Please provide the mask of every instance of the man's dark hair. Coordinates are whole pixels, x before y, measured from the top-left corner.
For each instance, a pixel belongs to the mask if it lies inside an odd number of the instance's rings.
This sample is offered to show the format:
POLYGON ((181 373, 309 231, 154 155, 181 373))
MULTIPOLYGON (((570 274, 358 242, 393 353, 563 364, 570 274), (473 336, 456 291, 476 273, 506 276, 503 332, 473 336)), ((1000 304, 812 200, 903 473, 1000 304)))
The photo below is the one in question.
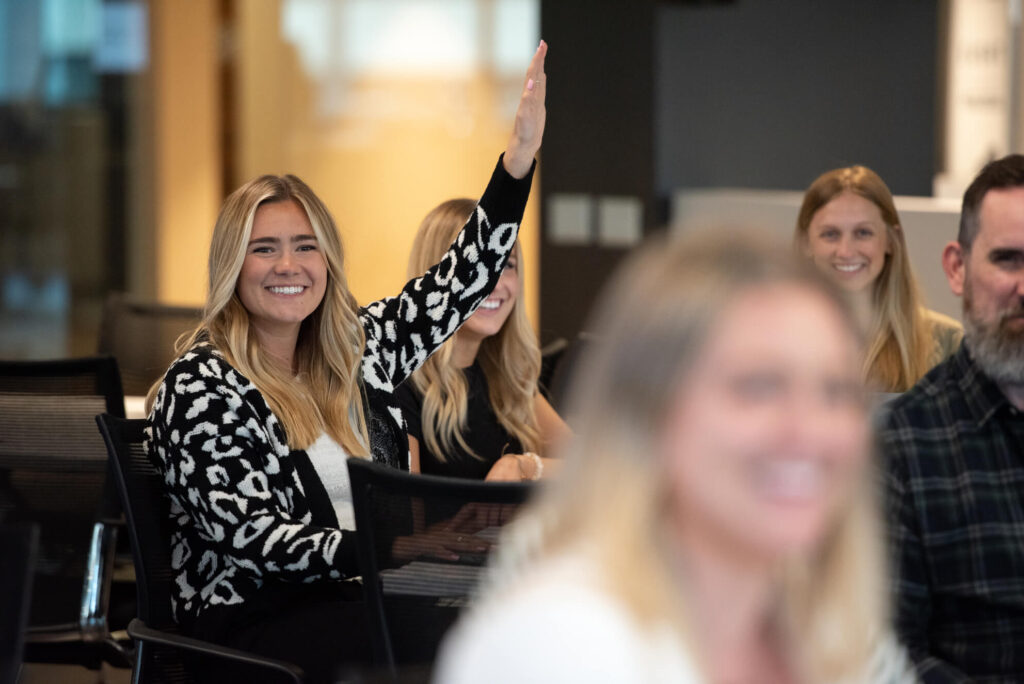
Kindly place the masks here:
POLYGON ((959 226, 958 241, 965 250, 969 250, 980 229, 980 207, 985 196, 989 190, 1024 186, 1024 155, 1012 154, 988 163, 973 181, 964 194, 959 226))

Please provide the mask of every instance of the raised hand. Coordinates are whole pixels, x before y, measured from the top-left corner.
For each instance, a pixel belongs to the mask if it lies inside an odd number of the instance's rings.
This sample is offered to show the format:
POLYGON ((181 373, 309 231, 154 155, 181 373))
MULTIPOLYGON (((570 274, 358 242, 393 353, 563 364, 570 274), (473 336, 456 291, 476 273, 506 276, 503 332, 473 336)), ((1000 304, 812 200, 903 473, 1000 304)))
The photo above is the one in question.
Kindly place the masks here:
POLYGON ((504 155, 504 165, 507 172, 514 177, 522 178, 529 172, 535 156, 541 145, 546 118, 545 99, 547 85, 544 64, 548 47, 545 42, 541 41, 529 65, 524 86, 516 114, 511 135, 504 155))

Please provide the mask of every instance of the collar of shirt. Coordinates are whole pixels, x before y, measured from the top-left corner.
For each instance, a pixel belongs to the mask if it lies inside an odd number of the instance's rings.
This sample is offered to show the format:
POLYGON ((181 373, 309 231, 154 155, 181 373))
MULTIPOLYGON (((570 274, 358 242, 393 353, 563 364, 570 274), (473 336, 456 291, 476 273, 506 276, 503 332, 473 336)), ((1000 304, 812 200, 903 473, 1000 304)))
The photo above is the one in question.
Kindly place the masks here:
POLYGON ((1014 408, 998 386, 977 364, 972 357, 966 343, 962 343, 951 360, 955 373, 955 380, 963 394, 966 403, 979 429, 983 429, 990 419, 1001 411, 1009 411, 1014 408))

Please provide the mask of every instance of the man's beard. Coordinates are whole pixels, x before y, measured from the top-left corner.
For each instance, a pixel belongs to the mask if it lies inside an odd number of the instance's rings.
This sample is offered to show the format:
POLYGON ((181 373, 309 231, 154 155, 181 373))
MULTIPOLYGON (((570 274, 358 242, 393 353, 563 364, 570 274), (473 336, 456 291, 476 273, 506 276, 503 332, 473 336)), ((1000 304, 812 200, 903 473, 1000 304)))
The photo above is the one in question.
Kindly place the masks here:
POLYGON ((998 384, 1006 384, 1017 385, 1024 384, 1024 329, 1013 330, 1008 326, 1009 318, 1024 315, 1024 303, 1018 301, 1017 306, 1001 311, 996 322, 984 321, 974 315, 970 284, 969 280, 965 283, 964 296, 964 315, 965 341, 974 360, 984 373, 998 384))

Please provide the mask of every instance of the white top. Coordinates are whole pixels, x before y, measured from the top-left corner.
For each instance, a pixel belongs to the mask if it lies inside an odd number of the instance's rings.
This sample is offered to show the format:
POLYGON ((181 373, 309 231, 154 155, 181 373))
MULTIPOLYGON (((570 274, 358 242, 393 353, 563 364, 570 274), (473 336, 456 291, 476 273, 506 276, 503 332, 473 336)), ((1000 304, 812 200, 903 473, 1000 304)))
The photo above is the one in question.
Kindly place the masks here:
POLYGON ((641 627, 622 604, 602 590, 594 578, 594 568, 579 557, 565 557, 541 562, 519 581, 481 601, 452 631, 443 645, 435 672, 435 681, 443 684, 516 683, 528 682, 651 683, 697 684, 700 680, 680 639, 667 626, 661 629, 641 627))
POLYGON ((348 456, 342 447, 325 433, 321 433, 318 439, 305 450, 330 499, 339 523, 339 529, 355 530, 355 517, 352 499, 352 493, 347 466, 348 456))
MULTIPOLYGON (((618 599, 603 589, 600 583, 601 570, 581 555, 565 553, 557 558, 540 561, 512 583, 490 585, 488 594, 451 631, 442 646, 435 671, 436 684, 497 684, 585 682, 590 683, 697 684, 704 681, 680 636, 666 625, 660 628, 641 625, 618 599)), ((868 675, 843 684, 910 684, 918 681, 905 651, 890 634, 879 641, 867 669, 868 675)))

